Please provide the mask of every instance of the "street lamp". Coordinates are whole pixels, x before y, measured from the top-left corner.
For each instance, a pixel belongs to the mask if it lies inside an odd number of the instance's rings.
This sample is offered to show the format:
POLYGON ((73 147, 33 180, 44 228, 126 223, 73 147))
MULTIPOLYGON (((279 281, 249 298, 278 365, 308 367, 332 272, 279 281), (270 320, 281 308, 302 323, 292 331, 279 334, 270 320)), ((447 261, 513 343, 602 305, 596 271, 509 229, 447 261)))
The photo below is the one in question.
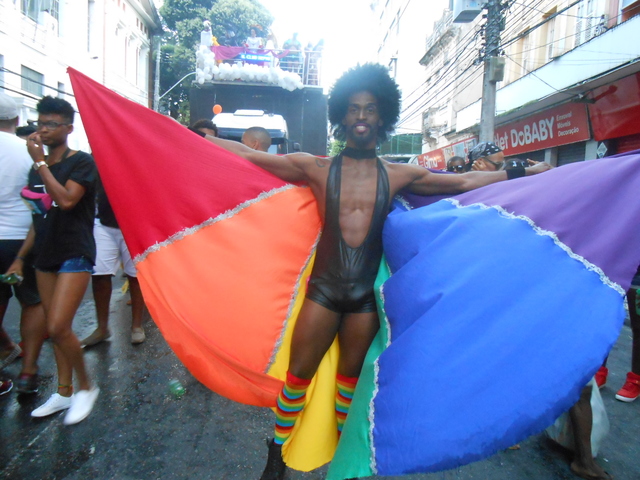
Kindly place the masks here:
POLYGON ((160 104, 160 100, 161 100, 184 80, 190 76, 196 74, 196 72, 190 72, 184 76, 163 94, 155 99, 154 103, 155 105, 155 111, 159 111, 160 104))

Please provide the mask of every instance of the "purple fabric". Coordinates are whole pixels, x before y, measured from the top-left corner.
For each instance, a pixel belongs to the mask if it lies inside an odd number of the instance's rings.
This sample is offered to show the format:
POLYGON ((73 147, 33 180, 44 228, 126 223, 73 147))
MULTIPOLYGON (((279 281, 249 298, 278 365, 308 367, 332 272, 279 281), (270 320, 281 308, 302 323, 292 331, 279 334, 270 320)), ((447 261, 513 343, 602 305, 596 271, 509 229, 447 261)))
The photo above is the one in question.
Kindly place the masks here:
POLYGON ((640 251, 636 248, 640 224, 640 152, 636 151, 625 155, 571 164, 531 177, 525 177, 495 184, 457 196, 457 200, 464 205, 479 203, 491 206, 500 206, 509 212, 530 217, 538 227, 552 232, 575 253, 602 269, 609 278, 627 290, 640 260, 640 251))

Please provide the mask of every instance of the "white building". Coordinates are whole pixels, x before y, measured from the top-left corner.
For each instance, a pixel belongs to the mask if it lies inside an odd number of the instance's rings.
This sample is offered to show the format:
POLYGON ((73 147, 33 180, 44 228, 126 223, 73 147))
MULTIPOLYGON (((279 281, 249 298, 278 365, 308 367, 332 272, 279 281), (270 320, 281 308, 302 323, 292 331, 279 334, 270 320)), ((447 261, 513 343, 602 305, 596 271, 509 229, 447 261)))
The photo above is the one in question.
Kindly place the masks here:
POLYGON ((413 111, 413 107, 422 97, 425 93, 425 86, 426 74, 424 68, 419 63, 425 52, 425 40, 430 34, 434 21, 442 15, 443 10, 450 4, 450 0, 432 0, 427 2, 422 0, 374 0, 371 5, 378 20, 378 36, 380 40, 377 56, 377 62, 389 66, 390 72, 400 87, 403 95, 402 104, 403 111, 395 133, 402 134, 421 134, 421 115, 408 115, 407 113, 413 111))
MULTIPOLYGON (((161 33, 160 19, 151 0, 0 0, 0 88, 15 99, 19 107, 21 126, 36 118, 35 105, 43 95, 60 96, 76 106, 66 69, 72 67, 131 100, 147 106, 151 106, 152 82, 151 37, 161 33)), ((74 135, 69 139, 73 147, 90 150, 80 120, 77 116, 74 135)))
MULTIPOLYGON (((495 141, 504 149, 507 156, 520 156, 559 165, 640 148, 640 46, 638 32, 640 25, 640 0, 540 0, 533 6, 521 1, 512 4, 506 12, 500 50, 506 61, 504 80, 497 83, 495 141)), ((473 64, 472 59, 478 56, 479 42, 463 40, 478 31, 484 20, 480 15, 470 24, 458 26, 445 19, 441 21, 446 25, 431 43, 439 48, 429 48, 422 61, 429 75, 438 74, 431 87, 435 91, 421 106, 423 110, 425 146, 424 164, 442 163, 453 154, 458 154, 475 141, 479 128, 482 91, 482 63, 473 64), (449 69, 442 69, 443 60, 452 56, 460 60, 449 69)))

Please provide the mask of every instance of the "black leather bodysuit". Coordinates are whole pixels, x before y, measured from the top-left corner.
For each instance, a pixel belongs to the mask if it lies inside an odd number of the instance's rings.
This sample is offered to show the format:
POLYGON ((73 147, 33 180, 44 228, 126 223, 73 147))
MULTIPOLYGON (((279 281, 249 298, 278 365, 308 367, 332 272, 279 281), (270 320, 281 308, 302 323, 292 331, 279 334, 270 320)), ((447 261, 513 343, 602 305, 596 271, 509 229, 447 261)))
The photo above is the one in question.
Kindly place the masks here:
POLYGON ((375 296, 373 288, 382 256, 382 229, 389 210, 389 184, 387 172, 381 161, 377 158, 377 186, 374 210, 368 233, 361 245, 355 248, 350 247, 343 239, 339 221, 342 162, 342 153, 331 162, 326 189, 326 206, 324 227, 317 247, 315 261, 308 285, 307 298, 333 311, 343 313, 357 313, 372 312, 376 310, 375 296))

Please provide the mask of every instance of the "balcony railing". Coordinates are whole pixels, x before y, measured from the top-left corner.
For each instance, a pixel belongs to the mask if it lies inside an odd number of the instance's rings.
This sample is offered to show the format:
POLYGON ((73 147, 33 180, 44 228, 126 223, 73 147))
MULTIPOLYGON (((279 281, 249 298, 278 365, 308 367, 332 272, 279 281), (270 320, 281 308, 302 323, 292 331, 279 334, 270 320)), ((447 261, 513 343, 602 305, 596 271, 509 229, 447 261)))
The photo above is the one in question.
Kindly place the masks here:
POLYGON ((251 49, 244 47, 212 46, 208 48, 214 53, 216 62, 242 66, 247 65, 254 65, 273 68, 299 75, 303 86, 319 86, 321 81, 322 50, 307 50, 303 51, 275 49, 251 49))
POLYGON ((425 52, 429 52, 429 51, 438 41, 452 24, 453 20, 453 11, 445 10, 444 14, 438 21, 434 22, 434 26, 433 33, 427 38, 426 43, 426 47, 425 52))

